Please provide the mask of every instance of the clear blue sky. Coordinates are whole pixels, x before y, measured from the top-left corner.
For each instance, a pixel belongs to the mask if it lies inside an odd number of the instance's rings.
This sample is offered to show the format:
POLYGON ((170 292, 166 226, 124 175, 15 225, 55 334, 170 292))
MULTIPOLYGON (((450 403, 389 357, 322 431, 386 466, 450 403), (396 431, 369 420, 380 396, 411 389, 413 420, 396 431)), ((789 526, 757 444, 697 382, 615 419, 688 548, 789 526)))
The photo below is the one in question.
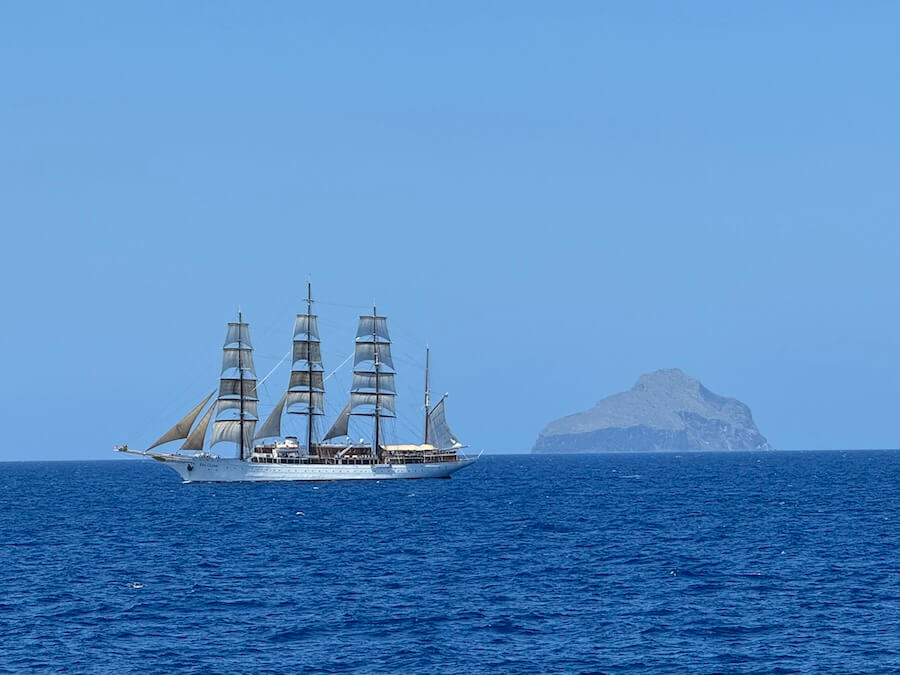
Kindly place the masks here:
MULTIPOLYGON (((286 351, 308 274, 319 299, 327 368, 349 353, 358 310, 376 300, 396 338, 402 413, 418 425, 424 342, 433 348, 435 389, 450 392, 450 424, 477 449, 526 452, 545 423, 631 385, 642 372, 679 366, 715 391, 748 402, 763 433, 779 448, 897 447, 900 370, 900 174, 899 5, 891 2, 843 3, 580 3, 20 2, 0 8, 0 166, 5 436, 0 459, 106 458, 113 443, 148 444, 215 385, 225 324, 240 306, 250 321, 261 375, 286 351)), ((340 409, 346 393, 330 391, 329 407, 340 409)))

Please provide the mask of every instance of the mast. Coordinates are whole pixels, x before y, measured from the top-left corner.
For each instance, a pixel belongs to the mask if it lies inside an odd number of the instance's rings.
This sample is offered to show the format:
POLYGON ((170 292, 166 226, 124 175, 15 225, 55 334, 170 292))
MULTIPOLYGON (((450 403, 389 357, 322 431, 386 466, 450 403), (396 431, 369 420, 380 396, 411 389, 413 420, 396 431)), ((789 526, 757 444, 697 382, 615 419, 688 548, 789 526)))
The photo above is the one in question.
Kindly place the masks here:
POLYGON ((428 423, 430 404, 430 386, 429 377, 430 355, 430 349, 426 344, 425 386, 424 387, 424 439, 423 443, 427 445, 429 440, 428 433, 428 423))
MULTIPOLYGON (((312 380, 313 367, 312 360, 308 358, 307 362, 308 384, 309 382, 307 413, 308 418, 307 433, 307 443, 308 453, 312 454, 313 421, 312 380)), ((311 282, 308 280, 307 307, 307 317, 311 316, 312 299, 311 298, 311 282)))
POLYGON ((247 324, 243 322, 242 313, 238 312, 238 322, 229 322, 223 350, 223 356, 219 392, 216 405, 216 416, 210 441, 210 447, 222 442, 233 442, 238 446, 238 459, 244 459, 245 449, 253 435, 258 419, 258 398, 256 390, 256 377, 253 364, 252 347, 247 324))
POLYGON ((244 460, 244 396, 242 352, 243 343, 242 342, 242 315, 239 309, 238 316, 238 352, 239 392, 239 450, 238 459, 244 460))
POLYGON ((317 324, 317 316, 312 313, 311 283, 307 283, 306 313, 297 314, 294 326, 292 345, 292 364, 286 399, 289 414, 307 416, 306 445, 308 452, 312 453, 315 430, 315 417, 324 415, 324 370, 322 365, 321 348, 317 324))
POLYGON ((375 318, 378 314, 373 304, 372 338, 373 342, 373 350, 375 377, 375 398, 374 421, 374 453, 379 463, 381 458, 379 439, 379 418, 380 414, 379 387, 379 369, 378 352, 377 335, 375 325, 375 318))
POLYGON ((396 396, 395 375, 390 347, 391 342, 387 328, 386 317, 377 315, 377 308, 373 307, 373 314, 360 316, 355 343, 353 378, 350 394, 349 415, 374 417, 374 433, 373 450, 377 457, 381 458, 381 440, 380 419, 387 417, 394 417, 396 412, 394 400, 396 396))

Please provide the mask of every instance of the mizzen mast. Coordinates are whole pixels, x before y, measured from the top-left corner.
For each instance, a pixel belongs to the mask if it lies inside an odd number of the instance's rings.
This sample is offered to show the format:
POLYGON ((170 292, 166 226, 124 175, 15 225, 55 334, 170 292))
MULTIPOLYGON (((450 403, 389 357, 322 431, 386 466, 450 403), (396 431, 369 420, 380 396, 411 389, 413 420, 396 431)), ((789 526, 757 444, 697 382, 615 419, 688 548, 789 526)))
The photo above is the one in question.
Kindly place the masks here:
POLYGON ((430 381, 429 377, 430 357, 430 348, 426 346, 425 378, 424 389, 424 435, 423 444, 427 445, 429 441, 429 436, 428 431, 429 427, 430 397, 430 381))

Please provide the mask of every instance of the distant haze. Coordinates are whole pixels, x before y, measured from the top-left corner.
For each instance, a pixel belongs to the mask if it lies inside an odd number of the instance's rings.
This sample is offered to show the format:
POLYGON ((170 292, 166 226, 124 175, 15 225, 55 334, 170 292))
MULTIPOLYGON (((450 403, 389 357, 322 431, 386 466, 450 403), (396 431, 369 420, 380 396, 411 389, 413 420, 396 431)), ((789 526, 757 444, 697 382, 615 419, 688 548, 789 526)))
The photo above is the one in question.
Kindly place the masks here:
MULTIPOLYGON (((477 450, 526 452, 546 423, 630 387, 638 374, 664 367, 680 367, 710 388, 749 403, 758 426, 777 448, 897 447, 900 370, 900 203, 897 196, 900 138, 895 4, 548 3, 519 6, 476 3, 233 4, 102 3, 7 4, 0 22, 0 146, 0 198, 4 237, 2 272, 5 440, 0 460, 106 458, 114 442, 148 445, 215 386, 225 325, 240 307, 250 322, 260 377, 276 365, 289 346, 291 324, 311 275, 321 326, 326 370, 336 367, 351 350, 357 315, 376 301, 396 340, 401 440, 415 440, 421 421, 424 345, 432 345, 434 392, 449 391, 448 419, 455 432, 477 450)), ((346 381, 329 380, 328 409, 335 415, 346 399, 346 381)), ((286 379, 283 364, 263 391, 273 403, 286 379)))

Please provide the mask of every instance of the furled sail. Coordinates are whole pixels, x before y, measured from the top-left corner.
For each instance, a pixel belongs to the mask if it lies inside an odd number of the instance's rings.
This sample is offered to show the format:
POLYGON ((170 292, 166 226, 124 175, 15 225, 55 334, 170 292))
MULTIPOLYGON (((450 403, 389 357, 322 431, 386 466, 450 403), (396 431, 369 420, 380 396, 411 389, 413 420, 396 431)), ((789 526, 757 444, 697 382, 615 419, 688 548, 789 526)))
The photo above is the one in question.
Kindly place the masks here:
POLYGON ((457 439, 450 429, 446 421, 444 406, 445 398, 442 398, 428 414, 428 435, 430 443, 434 446, 440 449, 444 449, 459 448, 464 446, 457 439))
POLYGON ((200 403, 196 406, 175 425, 158 440, 146 449, 148 450, 171 441, 187 438, 194 422, 204 407, 215 392, 212 392, 200 403))
POLYGON ((325 440, 338 437, 347 436, 348 432, 350 413, 350 404, 348 403, 341 412, 329 431, 323 438, 325 440))
POLYGON ((198 424, 191 432, 181 447, 182 450, 193 450, 202 451, 204 446, 204 440, 211 420, 214 414, 216 408, 216 404, 211 405, 198 424))

